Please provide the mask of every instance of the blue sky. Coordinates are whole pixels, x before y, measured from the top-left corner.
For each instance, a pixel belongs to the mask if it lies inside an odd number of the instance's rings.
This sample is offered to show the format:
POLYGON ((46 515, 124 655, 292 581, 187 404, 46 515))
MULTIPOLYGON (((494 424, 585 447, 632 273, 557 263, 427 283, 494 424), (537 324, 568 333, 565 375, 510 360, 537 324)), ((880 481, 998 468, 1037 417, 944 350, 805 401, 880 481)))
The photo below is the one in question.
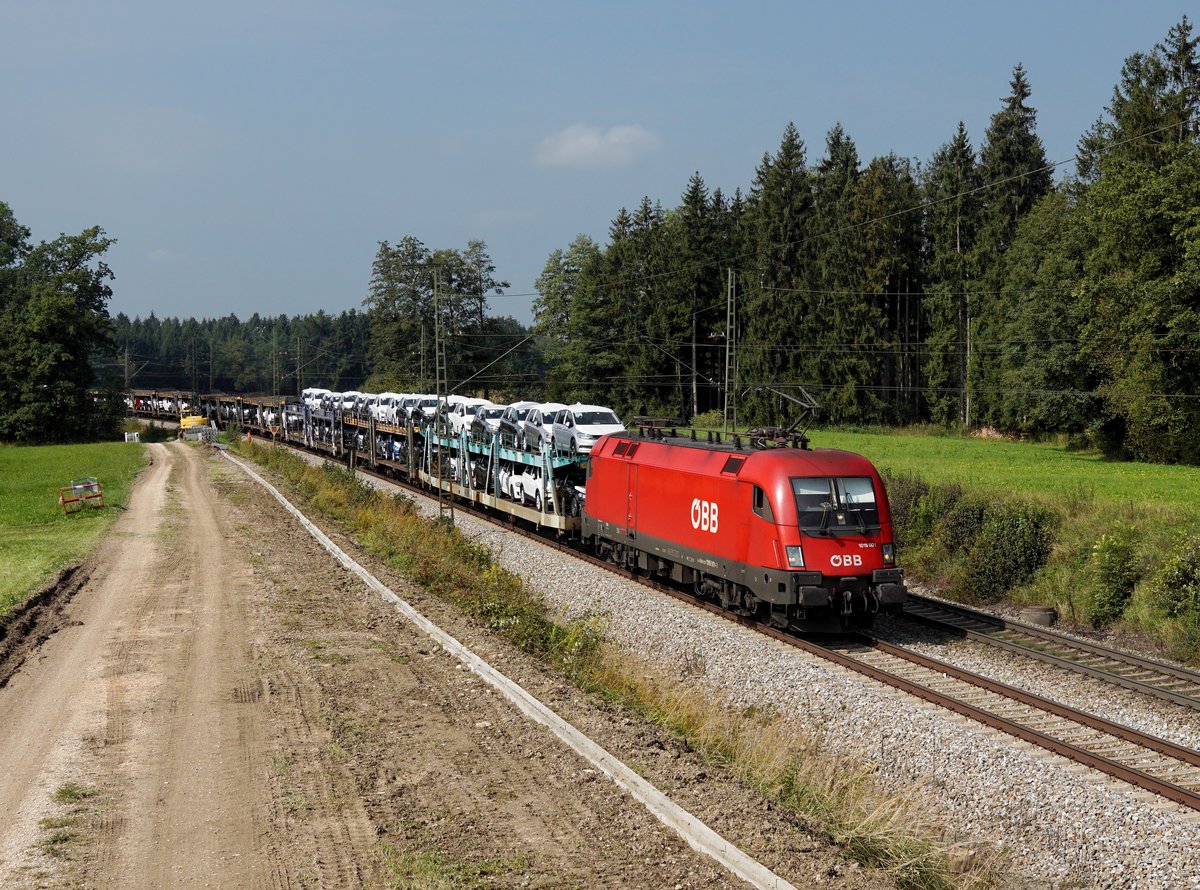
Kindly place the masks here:
POLYGON ((0 72, 6 85, 5 130, 0 142, 0 196, 38 240, 98 224, 119 241, 106 257, 116 276, 111 312, 205 317, 341 310, 361 306, 378 242, 414 235, 430 247, 462 247, 483 238, 512 295, 493 298, 492 309, 529 321, 529 293, 549 254, 583 232, 603 241, 612 215, 646 195, 674 207, 693 171, 727 192, 748 187, 760 157, 776 149, 786 124, 794 120, 815 163, 831 126, 841 121, 865 160, 890 151, 925 162, 963 119, 976 148, 1018 61, 1027 67, 1040 133, 1052 161, 1071 157, 1078 138, 1107 104, 1124 58, 1161 40, 1188 7, 1158 2, 965 3, 627 2, 424 3, 215 0, 203 3, 9 1, 0 12, 0 72))

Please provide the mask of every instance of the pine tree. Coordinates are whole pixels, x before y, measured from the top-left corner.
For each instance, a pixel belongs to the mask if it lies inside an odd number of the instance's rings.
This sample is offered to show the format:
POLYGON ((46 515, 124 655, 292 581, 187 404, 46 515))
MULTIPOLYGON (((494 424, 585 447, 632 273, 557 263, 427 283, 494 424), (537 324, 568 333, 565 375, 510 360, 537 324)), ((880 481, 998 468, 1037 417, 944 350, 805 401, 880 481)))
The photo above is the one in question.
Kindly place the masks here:
POLYGON ((1025 103, 1031 92, 1023 67, 1019 64, 1014 69, 1010 93, 1000 110, 992 117, 980 155, 979 173, 984 186, 981 223, 975 245, 974 264, 979 274, 970 289, 975 310, 968 336, 972 343, 968 369, 968 423, 998 423, 1000 394, 999 365, 996 356, 1008 310, 1002 298, 1005 252, 1011 244, 1020 220, 1052 188, 1052 178, 1041 141, 1036 134, 1036 111, 1025 103))
POLYGON ((686 352, 687 374, 690 385, 687 392, 685 416, 692 416, 715 406, 717 393, 707 382, 715 379, 716 370, 712 351, 708 346, 716 321, 724 318, 720 269, 713 252, 716 238, 715 205, 720 193, 711 198, 703 179, 697 171, 689 181, 677 213, 672 216, 677 223, 676 262, 679 266, 678 285, 687 304, 687 313, 681 333, 690 347, 686 352))
POLYGON ((937 423, 966 425, 968 416, 967 363, 971 325, 971 306, 968 300, 968 289, 973 278, 974 243, 980 223, 981 201, 975 155, 964 125, 960 122, 954 137, 935 153, 923 178, 923 197, 928 206, 925 215, 925 315, 929 322, 925 341, 927 356, 923 370, 926 383, 926 397, 931 419, 937 423))
POLYGON ((919 410, 919 370, 914 349, 920 340, 921 321, 920 304, 911 295, 920 288, 920 225, 918 188, 908 162, 893 154, 874 159, 861 175, 852 204, 861 273, 856 289, 864 297, 850 306, 846 335, 856 335, 859 346, 850 356, 867 376, 861 385, 875 389, 856 395, 856 420, 872 422, 907 422, 915 419, 919 410))
POLYGON ((1200 378, 1200 266, 1196 260, 1195 244, 1200 243, 1200 144, 1195 141, 1164 148, 1157 158, 1137 163, 1115 158, 1103 161, 1101 177, 1088 189, 1083 224, 1097 240, 1086 261, 1082 291, 1087 303, 1087 355, 1101 371, 1108 415, 1101 443, 1112 452, 1154 461, 1200 463, 1200 406, 1195 398, 1195 381, 1200 378))
POLYGON ((861 174, 856 146, 839 123, 827 135, 825 155, 817 165, 813 175, 815 255, 815 290, 809 297, 814 317, 822 323, 810 326, 807 341, 801 345, 808 352, 812 387, 821 391, 822 416, 834 422, 858 422, 873 413, 876 402, 870 388, 876 375, 870 350, 875 343, 878 324, 870 301, 862 291, 864 284, 862 238, 858 208, 861 174))
POLYGON ((425 389, 433 374, 433 327, 432 320, 435 271, 431 263, 433 254, 420 240, 412 236, 405 236, 394 247, 386 241, 381 242, 373 263, 368 297, 364 300, 371 322, 371 360, 377 372, 397 381, 405 381, 425 389))
POLYGON ((611 302, 600 281, 604 256, 599 246, 587 235, 579 235, 565 251, 554 251, 537 282, 539 297, 535 305, 534 331, 544 338, 547 367, 547 397, 562 401, 594 401, 607 391, 607 383, 612 379, 617 354, 612 337, 611 302))
POLYGON ((1049 193, 1023 218, 1006 257, 1004 301, 1010 309, 997 353, 1000 370, 999 416, 1003 427, 1031 434, 1054 432, 1081 433, 1101 415, 1100 399, 1091 394, 1100 380, 1080 343, 1090 316, 1089 305, 1078 296, 1085 258, 1092 245, 1092 235, 1066 188, 1049 193))
POLYGON ((1086 182, 1093 182, 1099 177, 1103 162, 1125 161, 1159 166, 1170 159, 1169 147, 1186 143, 1194 139, 1200 126, 1200 62, 1197 58, 1198 37, 1193 39, 1191 22, 1184 16, 1170 31, 1167 38, 1148 53, 1135 52, 1125 60, 1120 79, 1106 112, 1080 140, 1078 174, 1086 182))
MULTIPOLYGON (((814 314, 811 298, 816 278, 813 238, 813 201, 811 176, 806 166, 804 145, 794 125, 789 122, 776 155, 764 158, 758 169, 752 190, 755 224, 757 281, 752 281, 740 315, 744 320, 744 334, 739 343, 740 385, 766 384, 787 385, 813 384, 816 364, 803 349, 821 327, 821 320, 814 314)), ((776 399, 760 395, 746 400, 743 415, 752 422, 774 422, 779 420, 776 399)))

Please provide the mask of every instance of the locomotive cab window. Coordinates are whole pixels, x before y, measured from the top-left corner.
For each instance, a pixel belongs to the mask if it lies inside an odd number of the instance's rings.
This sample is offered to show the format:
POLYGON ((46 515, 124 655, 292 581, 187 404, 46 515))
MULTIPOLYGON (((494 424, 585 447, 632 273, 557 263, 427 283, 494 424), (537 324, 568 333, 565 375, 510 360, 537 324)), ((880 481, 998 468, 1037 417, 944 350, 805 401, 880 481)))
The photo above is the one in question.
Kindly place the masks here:
POLYGON ((877 499, 872 481, 869 477, 807 477, 791 479, 799 518, 799 528, 815 533, 842 534, 859 534, 878 529, 880 524, 877 499))
POLYGON ((767 498, 764 490, 756 484, 753 488, 753 498, 752 505, 754 513, 767 521, 774 522, 773 513, 770 502, 767 498))

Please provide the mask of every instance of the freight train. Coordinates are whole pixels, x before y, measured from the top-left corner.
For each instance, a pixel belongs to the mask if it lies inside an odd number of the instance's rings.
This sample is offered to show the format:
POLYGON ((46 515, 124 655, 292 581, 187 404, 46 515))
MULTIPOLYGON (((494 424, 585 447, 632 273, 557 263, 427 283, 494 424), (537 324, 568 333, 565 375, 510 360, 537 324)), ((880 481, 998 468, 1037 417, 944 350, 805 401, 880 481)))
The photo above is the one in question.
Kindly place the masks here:
POLYGON ((212 420, 289 442, 451 495, 455 499, 548 529, 629 570, 681 586, 732 611, 800 632, 837 632, 869 626, 879 612, 899 610, 908 596, 897 556, 888 499, 879 473, 865 457, 845 451, 809 448, 803 435, 774 440, 717 434, 676 435, 674 430, 650 427, 606 435, 586 455, 562 454, 547 442, 532 450, 463 428, 454 433, 441 417, 396 425, 354 412, 265 397, 203 396, 198 403, 212 420))

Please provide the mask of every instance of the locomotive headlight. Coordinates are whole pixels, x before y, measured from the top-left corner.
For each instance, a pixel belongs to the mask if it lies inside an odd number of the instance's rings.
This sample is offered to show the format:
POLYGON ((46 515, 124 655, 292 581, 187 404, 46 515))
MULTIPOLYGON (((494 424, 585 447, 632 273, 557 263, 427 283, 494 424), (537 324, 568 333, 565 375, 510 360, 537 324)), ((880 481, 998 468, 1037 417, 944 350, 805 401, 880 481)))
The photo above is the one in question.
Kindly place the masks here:
POLYGON ((787 561, 790 568, 804 568, 804 559, 801 545, 786 545, 785 548, 787 561))
POLYGON ((890 543, 886 543, 882 545, 882 560, 885 565, 894 565, 895 561, 895 553, 894 544, 890 543))

